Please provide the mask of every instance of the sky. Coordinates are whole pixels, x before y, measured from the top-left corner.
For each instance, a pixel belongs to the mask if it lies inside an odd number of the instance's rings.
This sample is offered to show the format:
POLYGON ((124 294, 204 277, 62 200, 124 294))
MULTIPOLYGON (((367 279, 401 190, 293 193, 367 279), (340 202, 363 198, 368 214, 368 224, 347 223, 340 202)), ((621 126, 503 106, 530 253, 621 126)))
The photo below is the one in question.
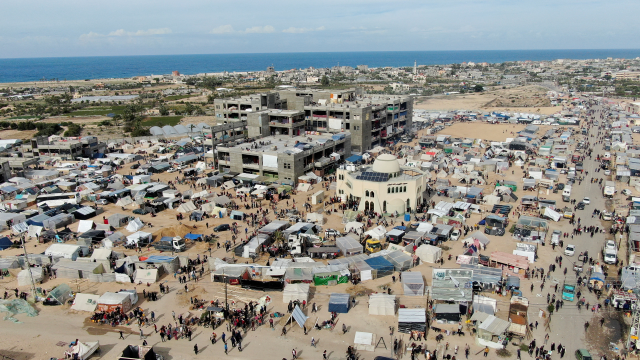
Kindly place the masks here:
POLYGON ((640 22, 635 18, 640 11, 640 0, 517 0, 351 0, 347 1, 267 0, 112 0, 106 1, 84 0, 23 0, 3 2, 0 18, 0 58, 191 54, 311 52, 467 50, 580 49, 640 49, 640 22))

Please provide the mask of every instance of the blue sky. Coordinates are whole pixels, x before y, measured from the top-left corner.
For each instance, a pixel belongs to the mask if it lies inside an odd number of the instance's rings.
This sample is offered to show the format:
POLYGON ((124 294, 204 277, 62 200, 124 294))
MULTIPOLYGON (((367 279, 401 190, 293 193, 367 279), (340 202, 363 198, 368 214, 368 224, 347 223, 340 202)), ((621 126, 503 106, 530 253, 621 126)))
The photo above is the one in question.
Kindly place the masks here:
POLYGON ((534 0, 390 0, 348 1, 266 0, 182 0, 127 0, 96 1, 92 0, 23 0, 3 2, 0 18, 0 58, 70 56, 296 52, 323 51, 378 51, 562 49, 597 49, 640 48, 640 24, 635 17, 640 11, 640 1, 622 0, 605 1, 587 0, 534 0))

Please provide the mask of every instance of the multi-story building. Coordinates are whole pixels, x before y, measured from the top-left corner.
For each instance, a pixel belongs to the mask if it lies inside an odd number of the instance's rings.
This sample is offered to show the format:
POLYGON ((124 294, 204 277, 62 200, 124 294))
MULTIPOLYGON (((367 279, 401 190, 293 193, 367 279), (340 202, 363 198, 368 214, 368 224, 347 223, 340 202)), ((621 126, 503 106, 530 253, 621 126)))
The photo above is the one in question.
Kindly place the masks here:
POLYGON ((103 142, 100 142, 97 137, 92 136, 88 136, 80 139, 81 140, 58 141, 50 142, 47 137, 40 137, 31 140, 30 148, 27 144, 26 150, 32 152, 33 157, 37 157, 41 155, 46 156, 52 156, 59 157, 66 160, 71 160, 77 158, 93 158, 97 156, 97 154, 102 154, 106 152, 107 145, 103 142))
POLYGON ((223 172, 232 172, 254 174, 277 180, 284 183, 295 184, 298 178, 309 172, 322 176, 332 172, 336 168, 337 160, 351 156, 351 139, 349 133, 345 134, 330 134, 299 136, 292 137, 287 135, 267 136, 254 141, 234 146, 217 146, 217 160, 219 170, 223 172))
POLYGON ((305 120, 304 111, 290 110, 280 110, 271 109, 248 113, 247 119, 248 137, 253 138, 280 135, 300 136, 305 134, 305 120))
POLYGON ((234 98, 223 98, 215 99, 214 102, 217 124, 221 124, 241 120, 248 120, 248 114, 255 112, 270 109, 287 109, 286 101, 281 100, 278 93, 272 92, 266 93, 256 94, 234 98))

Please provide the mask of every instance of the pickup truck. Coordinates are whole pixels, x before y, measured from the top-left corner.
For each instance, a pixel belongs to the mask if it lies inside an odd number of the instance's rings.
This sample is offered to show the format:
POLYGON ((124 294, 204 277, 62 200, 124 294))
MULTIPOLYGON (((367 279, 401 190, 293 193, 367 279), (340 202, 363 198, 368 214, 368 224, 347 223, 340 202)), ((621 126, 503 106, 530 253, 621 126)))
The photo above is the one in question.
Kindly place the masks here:
POLYGON ((152 244, 156 250, 168 252, 181 252, 186 250, 186 244, 184 240, 180 237, 163 237, 158 241, 152 244))

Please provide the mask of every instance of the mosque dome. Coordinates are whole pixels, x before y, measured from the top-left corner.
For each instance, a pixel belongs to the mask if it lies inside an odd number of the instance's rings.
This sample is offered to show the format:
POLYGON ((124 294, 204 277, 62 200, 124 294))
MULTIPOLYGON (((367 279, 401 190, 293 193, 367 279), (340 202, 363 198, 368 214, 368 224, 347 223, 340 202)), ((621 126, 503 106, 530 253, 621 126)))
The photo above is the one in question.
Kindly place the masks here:
POLYGON ((387 154, 380 154, 376 159, 373 164, 372 169, 373 171, 383 173, 396 173, 400 172, 400 165, 395 155, 387 154))

